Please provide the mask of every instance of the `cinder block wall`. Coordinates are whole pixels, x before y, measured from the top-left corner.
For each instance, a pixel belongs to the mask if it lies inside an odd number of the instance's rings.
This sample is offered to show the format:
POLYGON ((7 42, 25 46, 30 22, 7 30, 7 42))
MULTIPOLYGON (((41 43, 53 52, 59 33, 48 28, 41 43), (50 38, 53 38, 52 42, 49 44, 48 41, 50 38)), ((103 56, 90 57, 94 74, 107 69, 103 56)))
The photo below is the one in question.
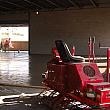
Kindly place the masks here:
POLYGON ((8 49, 11 50, 15 50, 16 51, 17 50, 28 51, 28 42, 26 41, 12 41, 13 48, 8 49))
POLYGON ((39 12, 39 14, 37 16, 35 12, 31 13, 30 22, 30 53, 35 54, 49 54, 51 51, 51 49, 54 45, 54 41, 58 39, 61 39, 64 40, 71 48, 74 44, 76 48, 76 55, 87 55, 88 49, 88 39, 90 36, 94 36, 96 37, 95 50, 96 55, 106 55, 106 50, 102 49, 99 49, 99 42, 101 42, 101 45, 106 46, 110 46, 110 8, 102 8, 98 9, 92 9, 74 10, 64 11, 46 12, 39 12))
POLYGON ((7 21, 11 21, 14 20, 12 21, 19 20, 28 20, 28 13, 26 12, 14 12, 16 13, 12 12, 13 13, 9 12, 11 13, 8 13, 4 14, 6 13, 1 13, 0 17, 0 23, 3 23, 1 21, 6 21, 7 24, 7 21))

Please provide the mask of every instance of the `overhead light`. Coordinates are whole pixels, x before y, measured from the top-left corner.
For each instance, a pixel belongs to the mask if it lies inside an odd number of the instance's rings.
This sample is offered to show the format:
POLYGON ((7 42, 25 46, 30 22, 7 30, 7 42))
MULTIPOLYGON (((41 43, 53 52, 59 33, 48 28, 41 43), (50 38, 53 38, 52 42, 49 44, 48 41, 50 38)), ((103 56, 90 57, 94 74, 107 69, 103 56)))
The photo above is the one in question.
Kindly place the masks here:
POLYGON ((37 10, 36 12, 37 16, 39 13, 37 10))

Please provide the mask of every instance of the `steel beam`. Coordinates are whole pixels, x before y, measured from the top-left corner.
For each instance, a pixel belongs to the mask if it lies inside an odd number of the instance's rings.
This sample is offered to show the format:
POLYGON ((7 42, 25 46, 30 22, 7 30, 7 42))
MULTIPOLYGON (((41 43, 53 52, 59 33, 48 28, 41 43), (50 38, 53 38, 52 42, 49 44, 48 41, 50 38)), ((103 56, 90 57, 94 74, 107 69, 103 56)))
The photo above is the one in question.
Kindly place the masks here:
POLYGON ((97 7, 96 2, 95 4, 94 0, 89 0, 95 8, 97 7))
POLYGON ((15 3, 7 1, 4 0, 3 2, 16 6, 20 8, 25 8, 15 3))
POLYGON ((51 4, 55 6, 56 7, 61 7, 59 5, 55 3, 50 0, 44 0, 51 4))
MULTIPOLYGON (((1 5, 0 4, 0 8, 7 9, 5 10, 10 10, 12 9, 1 5)), ((0 9, 0 11, 1 11, 1 10, 0 9)))
POLYGON ((38 7, 42 9, 43 8, 45 8, 33 2, 28 0, 24 0, 24 1, 37 7, 38 9, 38 7))
POLYGON ((67 1, 69 2, 74 6, 77 8, 80 8, 74 1, 70 0, 67 1))

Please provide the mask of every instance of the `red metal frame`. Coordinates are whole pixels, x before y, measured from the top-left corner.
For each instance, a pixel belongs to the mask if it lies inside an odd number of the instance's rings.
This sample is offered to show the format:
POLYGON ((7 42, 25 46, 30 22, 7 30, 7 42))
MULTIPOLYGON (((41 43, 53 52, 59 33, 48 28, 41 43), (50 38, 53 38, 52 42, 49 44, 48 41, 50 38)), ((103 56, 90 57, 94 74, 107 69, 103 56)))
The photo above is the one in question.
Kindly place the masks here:
MULTIPOLYGON (((64 106, 68 106, 67 105, 71 100, 67 99, 69 100, 64 105, 63 101, 67 95, 72 99, 74 100, 81 101, 79 102, 92 106, 109 107, 110 105, 110 90, 109 75, 109 71, 110 63, 109 65, 110 59, 110 48, 108 49, 107 50, 107 82, 104 82, 104 79, 98 68, 97 64, 94 63, 94 56, 95 58, 94 49, 94 42, 92 38, 92 42, 90 37, 89 46, 89 63, 71 63, 66 63, 61 60, 57 50, 56 48, 53 48, 52 53, 54 57, 52 57, 52 61, 48 62, 47 67, 47 76, 44 81, 45 85, 56 91, 57 91, 61 94, 59 96, 54 99, 57 101, 54 101, 58 104, 57 102, 60 96, 61 100, 60 98, 59 103, 61 102, 63 107, 64 106), (93 58, 92 63, 90 61, 90 57, 91 53, 93 58), (57 58, 57 62, 56 60, 57 58)), ((74 53, 71 55, 74 55, 75 49, 74 47, 72 51, 74 53)))
POLYGON ((107 73, 106 77, 107 75, 106 80, 108 82, 110 82, 109 79, 109 73, 110 61, 110 48, 107 48, 107 73))
POLYGON ((95 37, 91 37, 93 38, 89 37, 88 46, 89 50, 88 57, 89 63, 90 61, 91 55, 92 57, 92 63, 94 63, 95 59, 94 44, 95 44, 95 37))

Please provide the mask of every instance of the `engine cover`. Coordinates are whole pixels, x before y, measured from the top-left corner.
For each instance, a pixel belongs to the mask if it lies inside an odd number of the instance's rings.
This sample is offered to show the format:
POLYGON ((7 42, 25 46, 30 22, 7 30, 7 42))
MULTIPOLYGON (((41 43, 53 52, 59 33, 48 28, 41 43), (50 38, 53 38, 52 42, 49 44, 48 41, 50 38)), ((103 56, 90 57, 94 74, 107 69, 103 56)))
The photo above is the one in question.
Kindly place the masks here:
POLYGON ((67 79, 69 88, 70 89, 84 90, 87 84, 90 83, 95 83, 102 82, 104 81, 103 77, 98 68, 97 64, 93 63, 78 63, 74 64, 68 64, 67 70, 68 68, 68 75, 67 79))

